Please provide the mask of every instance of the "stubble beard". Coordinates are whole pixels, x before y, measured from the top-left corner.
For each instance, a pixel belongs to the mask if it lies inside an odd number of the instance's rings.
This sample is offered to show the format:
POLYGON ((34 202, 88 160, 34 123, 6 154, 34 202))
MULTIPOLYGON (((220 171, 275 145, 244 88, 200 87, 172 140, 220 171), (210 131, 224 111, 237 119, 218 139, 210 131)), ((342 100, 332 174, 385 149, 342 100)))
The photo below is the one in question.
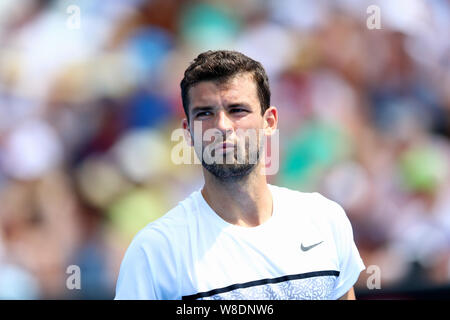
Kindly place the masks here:
POLYGON ((239 163, 237 157, 237 148, 234 149, 233 152, 224 153, 222 163, 207 163, 202 157, 202 166, 209 172, 218 180, 221 182, 226 183, 241 181, 250 175, 254 170, 258 164, 260 160, 260 146, 257 147, 255 151, 255 157, 256 161, 250 161, 251 157, 250 158, 249 147, 246 143, 245 150, 245 159, 244 163, 239 163))

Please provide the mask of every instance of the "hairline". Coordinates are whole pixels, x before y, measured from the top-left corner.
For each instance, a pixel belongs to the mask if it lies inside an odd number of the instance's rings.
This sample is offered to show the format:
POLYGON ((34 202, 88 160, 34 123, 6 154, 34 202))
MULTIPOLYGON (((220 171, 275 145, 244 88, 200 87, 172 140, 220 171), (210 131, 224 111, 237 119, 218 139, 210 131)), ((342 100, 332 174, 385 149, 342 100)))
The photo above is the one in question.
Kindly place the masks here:
POLYGON ((190 121, 191 101, 190 93, 192 88, 203 82, 213 82, 216 86, 224 85, 233 79, 240 76, 249 75, 255 84, 256 96, 259 103, 260 111, 263 115, 263 108, 261 99, 259 95, 259 90, 257 81, 255 75, 256 71, 239 71, 229 75, 227 75, 216 77, 209 79, 201 80, 189 86, 187 92, 187 98, 188 106, 187 104, 188 113, 187 118, 188 122, 190 121))

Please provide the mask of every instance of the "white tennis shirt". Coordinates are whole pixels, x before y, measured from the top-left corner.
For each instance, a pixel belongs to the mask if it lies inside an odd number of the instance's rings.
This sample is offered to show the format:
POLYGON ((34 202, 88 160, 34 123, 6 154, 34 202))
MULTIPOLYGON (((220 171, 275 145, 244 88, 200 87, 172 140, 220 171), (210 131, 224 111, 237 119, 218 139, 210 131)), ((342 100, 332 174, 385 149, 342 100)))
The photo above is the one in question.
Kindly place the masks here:
POLYGON ((150 223, 136 235, 126 252, 122 262, 116 288, 116 299, 306 299, 339 299, 356 283, 360 273, 365 267, 354 242, 351 224, 341 206, 317 193, 306 193, 269 185, 273 198, 273 214, 267 221, 256 227, 244 227, 231 224, 219 217, 206 202, 199 189, 159 219, 150 223))

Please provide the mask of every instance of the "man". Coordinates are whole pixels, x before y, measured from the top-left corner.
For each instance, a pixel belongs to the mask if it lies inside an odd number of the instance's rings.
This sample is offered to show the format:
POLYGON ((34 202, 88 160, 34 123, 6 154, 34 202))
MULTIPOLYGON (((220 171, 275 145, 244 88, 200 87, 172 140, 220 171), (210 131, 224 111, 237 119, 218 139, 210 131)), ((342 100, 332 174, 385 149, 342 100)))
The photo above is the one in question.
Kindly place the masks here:
POLYGON ((268 79, 261 64, 240 53, 231 51, 209 51, 199 55, 188 68, 181 83, 182 100, 186 116, 182 123, 187 139, 201 160, 205 183, 201 189, 194 192, 166 214, 139 232, 128 249, 122 263, 116 289, 116 299, 355 299, 353 287, 364 267, 353 239, 351 224, 341 206, 317 193, 304 193, 268 184, 265 173, 263 138, 270 137, 277 130, 278 110, 270 104, 270 93, 268 79), (256 139, 246 139, 246 132, 256 133, 256 139), (212 131, 216 133, 209 140, 203 137, 212 131))

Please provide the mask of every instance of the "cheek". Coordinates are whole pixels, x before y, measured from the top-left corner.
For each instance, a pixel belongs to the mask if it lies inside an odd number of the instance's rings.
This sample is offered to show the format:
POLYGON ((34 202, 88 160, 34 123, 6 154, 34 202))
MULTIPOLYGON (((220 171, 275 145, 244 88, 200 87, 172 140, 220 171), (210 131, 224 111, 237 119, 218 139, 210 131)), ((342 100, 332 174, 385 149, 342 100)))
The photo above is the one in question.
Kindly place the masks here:
POLYGON ((208 126, 204 124, 203 123, 202 130, 192 132, 193 136, 193 141, 196 143, 200 145, 200 144, 204 147, 208 146, 209 144, 213 143, 217 140, 216 139, 214 135, 215 129, 214 131, 214 126, 208 126))
POLYGON ((264 127, 264 120, 263 118, 254 116, 256 117, 243 118, 237 121, 237 125, 236 128, 238 128, 242 130, 254 130, 258 136, 259 134, 260 136, 260 131, 265 128, 264 127))

